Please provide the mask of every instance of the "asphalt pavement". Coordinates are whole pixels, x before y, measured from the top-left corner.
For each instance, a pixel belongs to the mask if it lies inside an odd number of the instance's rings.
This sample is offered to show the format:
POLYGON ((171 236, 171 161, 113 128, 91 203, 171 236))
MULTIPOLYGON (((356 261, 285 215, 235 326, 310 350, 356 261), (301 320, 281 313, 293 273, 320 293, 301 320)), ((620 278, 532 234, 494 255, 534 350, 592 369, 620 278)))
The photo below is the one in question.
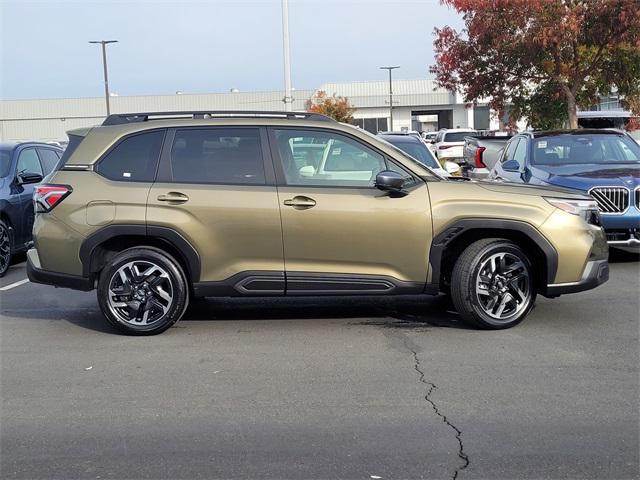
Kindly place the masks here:
POLYGON ((389 479, 474 479, 639 478, 639 353, 640 263, 635 255, 616 255, 611 266, 611 281, 596 290, 550 300, 539 297, 536 308, 523 324, 507 331, 485 332, 466 329, 440 299, 413 297, 390 299, 333 298, 258 300, 209 300, 190 307, 184 320, 161 336, 129 337, 115 333, 102 318, 93 292, 85 293, 26 283, 24 264, 16 264, 0 282, 0 388, 0 478, 16 478, 132 478, 389 479))

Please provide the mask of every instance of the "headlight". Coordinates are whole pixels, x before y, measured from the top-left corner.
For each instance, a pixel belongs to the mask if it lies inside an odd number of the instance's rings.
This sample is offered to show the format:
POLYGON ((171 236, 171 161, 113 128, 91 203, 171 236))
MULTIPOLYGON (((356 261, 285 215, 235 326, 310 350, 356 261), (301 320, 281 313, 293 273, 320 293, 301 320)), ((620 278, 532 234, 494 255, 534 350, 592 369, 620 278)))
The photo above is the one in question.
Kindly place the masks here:
POLYGON ((547 202, 556 207, 568 213, 579 216, 585 220, 588 223, 595 225, 600 226, 600 217, 597 203, 593 200, 581 200, 558 198, 554 198, 544 197, 547 202))

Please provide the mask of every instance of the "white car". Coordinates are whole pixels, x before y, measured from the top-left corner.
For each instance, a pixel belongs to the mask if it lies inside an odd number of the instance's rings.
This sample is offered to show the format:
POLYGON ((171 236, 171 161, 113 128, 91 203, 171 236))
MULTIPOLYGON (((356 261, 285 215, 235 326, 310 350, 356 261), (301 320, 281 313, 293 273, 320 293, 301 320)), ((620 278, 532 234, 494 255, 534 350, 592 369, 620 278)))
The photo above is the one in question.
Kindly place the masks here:
POLYGON ((444 129, 439 131, 434 142, 431 145, 431 149, 440 162, 447 161, 452 161, 460 164, 464 164, 464 153, 463 148, 465 143, 464 136, 475 135, 479 132, 472 129, 444 129))

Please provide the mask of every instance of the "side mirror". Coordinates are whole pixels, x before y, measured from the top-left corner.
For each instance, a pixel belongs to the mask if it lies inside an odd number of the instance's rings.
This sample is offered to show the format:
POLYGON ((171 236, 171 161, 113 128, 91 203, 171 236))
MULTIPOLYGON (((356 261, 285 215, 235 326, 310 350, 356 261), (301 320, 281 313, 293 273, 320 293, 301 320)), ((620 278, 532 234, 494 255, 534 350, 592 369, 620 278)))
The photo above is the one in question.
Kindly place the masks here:
POLYGON ((449 161, 445 161, 444 164, 444 168, 450 175, 454 175, 459 173, 461 170, 461 168, 457 163, 449 161))
POLYGON ((375 187, 383 191, 387 191, 393 194, 404 194, 402 188, 404 184, 405 180, 403 176, 396 172, 388 170, 379 172, 376 176, 375 187))
POLYGON ((303 177, 312 177, 315 175, 316 171, 315 167, 312 165, 308 165, 301 167, 299 170, 299 175, 303 177))
POLYGON ((43 177, 40 173, 26 172, 17 175, 18 184, 27 184, 38 183, 43 180, 43 177))
POLYGON ((515 160, 506 160, 502 165, 502 169, 506 171, 513 172, 518 172, 520 171, 520 167, 519 163, 515 160))

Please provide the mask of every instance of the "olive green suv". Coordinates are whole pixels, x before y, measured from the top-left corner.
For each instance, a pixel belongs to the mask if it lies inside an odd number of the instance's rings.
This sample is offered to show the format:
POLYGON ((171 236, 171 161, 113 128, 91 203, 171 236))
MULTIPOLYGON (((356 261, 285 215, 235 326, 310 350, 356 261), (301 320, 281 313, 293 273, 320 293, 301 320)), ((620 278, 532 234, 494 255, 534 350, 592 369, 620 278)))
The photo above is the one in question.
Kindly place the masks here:
POLYGON ((594 288, 608 279, 607 246, 595 203, 590 197, 563 190, 442 178, 397 148, 355 127, 339 123, 318 114, 282 112, 172 112, 111 115, 98 127, 69 131, 69 145, 59 167, 33 194, 37 212, 34 226, 35 248, 28 251, 28 274, 31 281, 82 290, 97 289, 98 303, 108 322, 128 334, 148 335, 164 331, 182 317, 191 299, 209 296, 278 296, 448 294, 464 322, 482 328, 498 329, 514 326, 532 310, 537 293, 549 297, 594 288))

